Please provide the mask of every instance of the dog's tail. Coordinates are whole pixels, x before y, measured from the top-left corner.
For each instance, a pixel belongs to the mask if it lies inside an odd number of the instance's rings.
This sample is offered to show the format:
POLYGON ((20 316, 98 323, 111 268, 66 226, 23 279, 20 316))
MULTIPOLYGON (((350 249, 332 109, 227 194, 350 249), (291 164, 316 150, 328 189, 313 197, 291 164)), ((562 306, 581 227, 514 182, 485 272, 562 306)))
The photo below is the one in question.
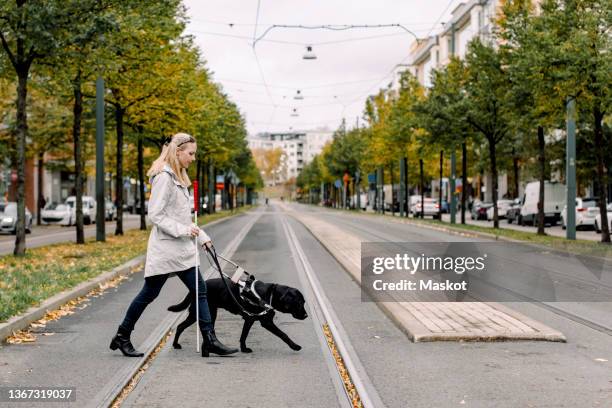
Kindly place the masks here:
POLYGON ((175 305, 169 306, 167 310, 173 312, 178 312, 182 311, 186 309, 190 306, 192 299, 192 295, 191 297, 188 293, 187 296, 179 303, 175 305))

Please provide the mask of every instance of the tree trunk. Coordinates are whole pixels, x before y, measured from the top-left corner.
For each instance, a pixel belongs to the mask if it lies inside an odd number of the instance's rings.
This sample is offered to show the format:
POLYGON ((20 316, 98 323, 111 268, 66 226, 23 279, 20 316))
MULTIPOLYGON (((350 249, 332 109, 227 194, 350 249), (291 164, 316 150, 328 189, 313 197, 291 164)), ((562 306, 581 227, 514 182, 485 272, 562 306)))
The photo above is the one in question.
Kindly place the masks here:
MULTIPOLYGON (((108 197, 112 202, 112 175, 113 177, 112 173, 109 172, 109 181, 108 197)), ((116 202, 115 200, 115 204, 116 206, 116 202)))
POLYGON ((391 208, 392 216, 395 216, 395 203, 394 188, 394 184, 393 169, 392 164, 389 165, 390 173, 391 195, 391 208))
POLYGON ((514 185, 514 197, 512 198, 519 198, 519 158, 516 154, 514 146, 512 150, 513 159, 513 163, 514 185))
POLYGON ((600 147, 604 145, 603 140, 603 135, 602 122, 604 115, 601 111, 599 103, 595 103, 593 108, 594 130, 594 145, 596 150, 597 160, 597 176, 599 203, 599 207, 601 219, 601 242, 606 243, 611 243, 610 235, 609 222, 607 215, 606 203, 607 193, 607 179, 604 168, 604 150, 600 147))
POLYGON ((115 190, 117 206, 117 215, 115 235, 123 235, 123 159, 123 142, 124 136, 123 121, 125 110, 119 106, 115 106, 116 130, 117 139, 116 152, 116 183, 115 190))
POLYGON ((545 195, 545 183, 546 179, 545 158, 545 147, 544 130, 542 126, 538 126, 538 147, 539 155, 538 153, 539 169, 539 183, 540 181, 539 189, 538 212, 538 224, 537 235, 546 235, 544 227, 545 219, 544 207, 545 195))
POLYGON ((466 222, 465 218, 465 214, 467 198, 467 182, 468 184, 467 177, 467 149, 466 142, 462 142, 462 182, 461 205, 461 224, 465 224, 466 222))
POLYGON ((14 255, 20 256, 25 255, 26 244, 25 225, 25 163, 26 159, 25 154, 25 148, 28 129, 27 122, 27 86, 29 67, 18 72, 17 107, 17 126, 16 130, 17 136, 17 213, 16 234, 14 251, 14 255))
POLYGON ((443 193, 442 195, 443 181, 442 182, 443 174, 443 154, 444 154, 443 150, 440 151, 439 172, 439 199, 438 204, 439 202, 438 218, 441 222, 442 218, 442 199, 443 193))
POLYGON ((83 180, 82 157, 81 134, 81 126, 83 107, 83 98, 81 86, 81 72, 79 69, 72 83, 74 100, 73 111, 73 137, 74 149, 75 173, 75 192, 76 198, 75 202, 76 222, 76 244, 85 244, 83 225, 84 221, 82 195, 83 197, 83 180))
POLYGON ((37 225, 40 226, 41 224, 41 212, 44 206, 42 205, 44 198, 44 193, 42 188, 43 186, 43 179, 44 157, 44 152, 39 152, 38 155, 37 176, 38 180, 38 186, 37 209, 37 225))
POLYGON ((137 165, 138 169, 139 187, 138 185, 139 193, 140 215, 140 230, 146 230, 147 226, 146 225, 145 204, 144 177, 144 162, 143 153, 144 155, 143 136, 139 131, 138 140, 138 146, 137 148, 138 152, 137 165))
POLYGON ((489 143, 490 163, 490 168, 492 175, 492 192, 493 210, 493 214, 494 228, 497 229, 499 228, 499 223, 497 203, 498 197, 498 181, 496 161, 496 146, 495 142, 494 137, 487 137, 489 143))
POLYGON ((424 220, 424 183, 423 164, 423 160, 419 158, 420 176, 420 191, 421 195, 420 214, 420 218, 424 220))
POLYGON ((385 212, 385 203, 384 184, 384 167, 381 167, 380 170, 381 177, 380 181, 381 185, 381 190, 380 194, 381 200, 381 212, 384 216, 385 212))

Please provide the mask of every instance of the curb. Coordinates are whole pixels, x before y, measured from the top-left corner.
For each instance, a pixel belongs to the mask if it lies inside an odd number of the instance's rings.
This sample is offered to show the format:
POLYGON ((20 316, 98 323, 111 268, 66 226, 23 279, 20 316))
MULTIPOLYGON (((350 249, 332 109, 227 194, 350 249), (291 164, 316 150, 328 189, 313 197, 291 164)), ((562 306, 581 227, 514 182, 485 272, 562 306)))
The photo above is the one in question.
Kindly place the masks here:
MULTIPOLYGON (((438 231, 447 233, 451 235, 461 236, 471 238, 485 238, 500 241, 528 245, 547 250, 563 250, 556 248, 547 246, 546 244, 510 238, 486 232, 464 230, 459 227, 438 226, 414 221, 408 218, 395 217, 386 215, 361 213, 355 212, 354 215, 360 217, 376 219, 375 217, 380 217, 379 219, 400 224, 411 225, 420 228, 438 231)), ((608 261, 610 259, 595 255, 568 252, 573 255, 592 258, 598 260, 608 261)), ((343 210, 339 210, 341 215, 346 215, 343 210)), ((317 208, 323 208, 318 206, 312 205, 317 208)), ((336 209, 328 209, 332 211, 336 209)))
POLYGON ((61 292, 42 302, 39 306, 35 306, 30 308, 22 314, 12 317, 6 322, 0 324, 0 341, 3 341, 15 331, 21 330, 27 327, 33 322, 45 316, 48 311, 57 309, 64 304, 74 299, 87 294, 92 290, 100 286, 104 283, 116 277, 129 274, 132 268, 139 266, 144 263, 145 255, 140 255, 106 273, 100 275, 87 281, 83 282, 74 288, 66 291, 61 292))
MULTIPOLYGON (((146 254, 138 256, 123 264, 111 270, 89 280, 81 283, 75 287, 59 293, 43 301, 40 305, 31 307, 21 314, 9 318, 6 322, 0 323, 0 343, 15 332, 26 328, 32 323, 44 317, 48 311, 54 310, 74 299, 87 294, 92 290, 119 276, 128 275, 132 268, 139 266, 144 263, 146 254)), ((235 217, 232 215, 204 224, 204 227, 212 226, 235 217)))

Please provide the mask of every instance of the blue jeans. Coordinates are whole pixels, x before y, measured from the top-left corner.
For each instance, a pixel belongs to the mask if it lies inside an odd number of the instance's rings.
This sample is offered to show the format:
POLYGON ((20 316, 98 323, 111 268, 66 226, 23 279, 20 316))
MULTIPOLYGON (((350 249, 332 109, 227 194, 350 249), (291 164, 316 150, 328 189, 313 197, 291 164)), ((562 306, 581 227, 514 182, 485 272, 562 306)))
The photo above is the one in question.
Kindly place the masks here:
MULTIPOLYGON (((133 330, 136 323, 145 309, 159 294, 169 275, 165 274, 146 277, 144 286, 131 303, 123 320, 118 329, 129 335, 133 330)), ((207 292, 206 283, 198 272, 198 293, 199 315, 199 326, 202 333, 213 329, 210 312, 207 301, 207 292)), ((189 290, 189 292, 195 299, 195 267, 175 273, 189 290)), ((190 307, 195 311, 195 302, 192 302, 190 307)))

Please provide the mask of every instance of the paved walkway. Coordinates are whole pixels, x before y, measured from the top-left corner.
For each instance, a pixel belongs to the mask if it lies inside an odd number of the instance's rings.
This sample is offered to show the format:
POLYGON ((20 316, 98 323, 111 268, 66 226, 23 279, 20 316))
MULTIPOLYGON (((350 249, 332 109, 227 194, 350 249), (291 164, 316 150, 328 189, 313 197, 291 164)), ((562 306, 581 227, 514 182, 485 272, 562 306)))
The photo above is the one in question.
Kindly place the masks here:
MULTIPOLYGON (((495 302, 379 302, 379 306, 398 322, 413 341, 462 340, 508 340, 512 339, 531 340, 566 341, 562 333, 495 302)), ((345 232, 315 216, 292 211, 288 205, 282 207, 307 227, 350 273, 357 282, 361 282, 361 239, 355 235, 345 232)))

